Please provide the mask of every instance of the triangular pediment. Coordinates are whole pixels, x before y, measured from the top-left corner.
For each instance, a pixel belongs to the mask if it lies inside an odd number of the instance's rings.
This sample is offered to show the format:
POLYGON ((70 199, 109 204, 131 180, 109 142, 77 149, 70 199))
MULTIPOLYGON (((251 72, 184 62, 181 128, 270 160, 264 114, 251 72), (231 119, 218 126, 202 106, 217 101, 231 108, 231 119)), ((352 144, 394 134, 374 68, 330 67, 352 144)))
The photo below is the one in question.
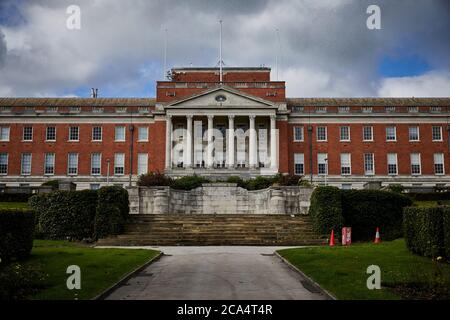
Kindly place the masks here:
POLYGON ((220 87, 208 90, 199 94, 174 102, 166 106, 165 108, 239 108, 265 108, 271 109, 276 108, 273 102, 265 100, 255 96, 249 95, 241 91, 225 86, 220 86, 220 87))

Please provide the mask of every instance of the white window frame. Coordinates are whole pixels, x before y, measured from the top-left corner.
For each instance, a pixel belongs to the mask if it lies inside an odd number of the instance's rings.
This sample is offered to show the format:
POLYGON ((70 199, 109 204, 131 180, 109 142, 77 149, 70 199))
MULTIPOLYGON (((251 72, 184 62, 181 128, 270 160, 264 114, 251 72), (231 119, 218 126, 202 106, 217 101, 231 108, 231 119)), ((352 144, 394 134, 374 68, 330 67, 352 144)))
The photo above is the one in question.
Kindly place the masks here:
POLYGON ((317 126, 316 129, 316 140, 319 142, 326 142, 327 140, 327 126, 317 126), (324 133, 325 137, 324 139, 319 139, 319 129, 320 129, 322 128, 324 129, 324 133))
POLYGON ((32 153, 26 152, 21 154, 21 175, 26 176, 27 176, 31 175, 32 169, 32 153), (24 157, 25 155, 29 155, 29 171, 25 172, 24 169, 24 157))
MULTIPOLYGON (((9 154, 5 152, 1 152, 3 153, 0 153, 0 158, 1 160, 1 156, 5 156, 6 161, 4 162, 6 163, 2 165, 5 166, 6 172, 1 172, 0 170, 0 175, 8 175, 9 163, 9 154)), ((0 166, 2 166, 1 162, 0 161, 0 166)))
POLYGON ((138 128, 138 142, 148 142, 149 140, 149 127, 147 126, 141 126, 139 127, 138 128), (145 130, 145 138, 141 138, 141 130, 145 130))
POLYGON ((33 140, 34 132, 34 128, 31 126, 24 126, 23 128, 22 137, 22 141, 27 142, 32 142, 33 140), (31 138, 29 139, 24 139, 26 138, 25 135, 26 134, 25 131, 27 128, 31 128, 31 138))
POLYGON ((367 176, 371 176, 375 175, 375 158, 374 153, 365 153, 363 154, 364 170, 364 174, 367 176), (368 171, 368 162, 366 156, 366 155, 370 155, 371 157, 371 164, 372 170, 370 171, 368 171))
POLYGON ((368 142, 372 142, 374 141, 373 126, 366 125, 364 126, 363 127, 363 141, 368 142), (366 128, 370 128, 370 133, 371 139, 366 139, 365 134, 365 130, 366 128))
POLYGON ((68 153, 67 168, 67 175, 70 176, 74 176, 78 175, 78 170, 79 154, 77 153, 68 153), (76 165, 75 167, 71 167, 70 164, 70 159, 71 155, 74 155, 76 160, 76 165), (70 172, 72 168, 76 168, 75 169, 76 172, 70 172))
POLYGON ((103 130, 102 126, 97 125, 92 127, 92 136, 91 138, 93 142, 101 142, 103 139, 103 130), (100 139, 94 139, 96 138, 95 135, 95 129, 96 129, 99 128, 100 130, 100 139))
POLYGON ((3 142, 9 142, 10 140, 10 127, 8 126, 0 126, 0 141, 3 142), (4 134, 5 132, 5 136, 4 134))
POLYGON ((340 161, 341 175, 344 176, 348 176, 352 174, 351 165, 351 153, 341 153, 340 156, 340 161), (346 163, 342 160, 347 160, 347 159, 343 159, 344 156, 349 158, 348 159, 348 163, 346 163), (348 168, 349 172, 345 172, 344 174, 344 168, 348 168))
POLYGON ((387 172, 389 176, 397 176, 398 174, 399 169, 398 166, 398 158, 397 153, 388 153, 387 156, 387 172), (390 173, 389 170, 389 166, 394 164, 389 162, 389 157, 390 155, 394 155, 395 157, 395 162, 396 172, 394 173, 390 173))
POLYGON ((443 140, 443 133, 442 126, 432 126, 432 141, 442 142, 443 140), (439 139, 435 139, 434 136, 434 130, 435 128, 439 128, 439 133, 440 137, 439 139))
POLYGON ((305 169, 304 154, 302 153, 294 153, 294 175, 304 175, 305 173, 305 169), (302 170, 301 171, 297 171, 297 165, 301 165, 302 170))
POLYGON ((125 142, 126 140, 126 126, 116 126, 115 129, 115 142, 125 142), (119 128, 121 130, 123 130, 123 139, 118 139, 118 132, 119 128))
POLYGON ((69 134, 68 141, 71 142, 79 142, 80 136, 80 127, 78 126, 70 126, 69 129, 69 134), (72 129, 76 129, 76 133, 77 139, 72 139, 72 134, 75 132, 72 132, 72 129))
POLYGON ((318 153, 317 156, 317 171, 318 175, 323 176, 328 175, 328 155, 327 153, 318 153), (320 165, 324 165, 325 171, 325 173, 320 173, 320 165), (324 160, 323 162, 320 161, 323 156, 324 160), (326 158, 327 160, 325 160, 326 158))
POLYGON ((440 176, 445 175, 445 158, 444 153, 435 153, 433 154, 434 166, 434 174, 440 176), (437 173, 436 170, 436 165, 442 165, 442 173, 437 173), (439 156, 441 160, 441 162, 436 162, 437 156, 439 156))
POLYGON ((48 142, 55 142, 56 140, 57 134, 57 130, 56 126, 48 126, 46 127, 45 136, 45 141, 48 142), (54 139, 48 139, 49 135, 49 128, 53 128, 54 130, 54 139))
POLYGON ((420 140, 420 130, 419 126, 409 126, 408 131, 408 137, 410 142, 419 142, 420 140), (415 128, 417 129, 417 139, 411 139, 411 129, 412 129, 415 128))
POLYGON ((339 137, 341 142, 350 142, 351 140, 350 126, 340 126, 339 129, 339 137), (348 137, 347 139, 343 139, 342 136, 342 129, 345 129, 343 128, 347 128, 348 132, 347 130, 348 137))
POLYGON ((386 130, 386 141, 389 142, 396 142, 397 140, 396 126, 387 126, 385 132, 386 130), (394 129, 393 133, 394 137, 394 139, 389 139, 390 136, 388 134, 388 130, 393 128, 394 129))
POLYGON ((102 159, 102 154, 97 152, 98 153, 92 153, 91 156, 91 168, 90 172, 92 176, 99 176, 101 175, 102 159), (98 170, 99 168, 99 173, 93 173, 93 170, 94 168, 97 169, 97 167, 94 167, 94 155, 98 155, 99 157, 99 165, 98 170))
POLYGON ((304 140, 304 127, 302 126, 294 126, 293 131, 293 136, 294 142, 303 142, 304 140), (299 132, 301 136, 299 140, 297 136, 297 130, 299 130, 298 132, 299 132))
POLYGON ((137 173, 138 175, 147 174, 148 172, 148 159, 149 161, 148 153, 138 153, 137 159, 138 159, 137 169, 137 173), (144 163, 142 163, 143 158, 145 158, 145 159, 144 163), (145 170, 142 169, 145 167, 145 170))
POLYGON ((419 153, 411 153, 410 156, 410 169, 411 175, 416 176, 420 175, 422 174, 421 169, 421 154, 419 153), (419 172, 418 173, 413 172, 413 166, 418 166, 419 170, 419 172), (413 157, 414 157, 417 156, 418 158, 418 162, 414 161, 413 157))
POLYGON ((125 153, 115 153, 114 156, 114 175, 119 176, 121 176, 125 175, 125 153), (118 172, 117 168, 118 169, 121 169, 122 172, 118 172), (121 164, 122 164, 122 166, 118 166, 121 164), (118 158, 120 157, 121 159, 118 158), (121 162, 123 163, 120 163, 121 162))
POLYGON ((55 159, 56 157, 55 153, 45 153, 44 158, 44 175, 47 176, 51 176, 55 174, 55 159), (50 162, 49 167, 47 162, 49 157, 53 158, 52 159, 51 164, 50 162), (47 168, 51 168, 52 169, 51 172, 47 172, 47 168))

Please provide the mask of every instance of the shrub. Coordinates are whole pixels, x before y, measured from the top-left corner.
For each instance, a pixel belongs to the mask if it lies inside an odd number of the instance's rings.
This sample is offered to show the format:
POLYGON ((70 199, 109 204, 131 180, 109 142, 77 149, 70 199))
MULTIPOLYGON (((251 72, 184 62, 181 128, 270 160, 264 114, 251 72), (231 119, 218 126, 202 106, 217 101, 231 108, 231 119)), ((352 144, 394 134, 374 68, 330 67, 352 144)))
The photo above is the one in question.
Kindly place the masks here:
POLYGON ((301 176, 291 175, 282 175, 280 174, 274 177, 274 181, 280 185, 281 186, 299 186, 302 178, 301 176))
POLYGON ((450 260, 450 209, 446 208, 443 213, 443 224, 444 244, 444 254, 447 259, 450 260))
POLYGON ((245 182, 241 177, 237 176, 231 176, 227 178, 226 182, 229 183, 236 183, 238 187, 244 187, 246 183, 245 182))
POLYGON ((191 190, 201 186, 204 182, 205 183, 209 182, 209 180, 203 177, 195 175, 191 176, 186 176, 173 180, 171 186, 172 188, 180 190, 191 190))
POLYGON ((274 179, 269 177, 257 176, 256 178, 246 181, 244 187, 248 190, 259 190, 264 189, 270 187, 274 183, 274 179))
POLYGON ((112 235, 116 235, 122 232, 129 213, 129 205, 128 192, 123 188, 115 186, 108 187, 102 187, 98 192, 98 200, 95 217, 95 227, 94 238, 97 239, 112 235))
POLYGON ((410 198, 415 201, 433 201, 446 200, 450 200, 450 192, 430 192, 428 193, 407 193, 406 195, 410 198))
POLYGON ((29 193, 0 193, 0 202, 27 202, 32 195, 33 197, 33 194, 29 193))
POLYGON ((397 193, 377 190, 341 190, 342 200, 342 212, 344 219, 346 225, 352 227, 352 238, 355 240, 369 240, 373 239, 376 228, 380 226, 380 231, 384 240, 392 240, 401 237, 403 233, 402 231, 403 207, 411 205, 411 200, 403 195, 397 193))
POLYGON ((59 188, 59 181, 57 180, 51 180, 47 181, 43 183, 42 182, 42 186, 48 186, 52 187, 53 190, 58 190, 59 188))
POLYGON ((43 234, 42 235, 42 230, 40 226, 40 219, 41 213, 48 209, 49 205, 48 198, 48 194, 38 194, 29 198, 28 204, 30 208, 33 208, 35 215, 35 237, 37 237, 41 238, 43 234))
POLYGON ((404 187, 400 184, 391 184, 387 187, 387 191, 390 191, 396 193, 402 193, 404 191, 404 187))
POLYGON ((448 215, 446 207, 409 207, 404 209, 404 233, 407 247, 412 252, 420 255, 434 258, 439 256, 444 255, 444 237, 443 216, 445 211, 447 216, 448 215))
POLYGON ((138 182, 138 186, 144 186, 148 187, 153 186, 169 186, 173 183, 171 178, 166 176, 162 173, 158 172, 151 172, 147 174, 145 174, 140 176, 138 182))
POLYGON ((316 232, 323 235, 327 235, 333 230, 339 234, 344 222, 342 211, 341 194, 339 189, 335 187, 325 186, 323 187, 317 187, 313 192, 311 198, 311 202, 309 210, 309 214, 311 215, 313 227, 316 232))
POLYGON ((19 260, 27 258, 30 254, 33 243, 34 224, 35 224, 33 212, 29 210, 20 210, 4 209, 0 211, 0 258, 5 261, 14 260, 19 260))
POLYGON ((33 265, 23 265, 19 263, 13 263, 5 266, 0 265, 0 301, 17 300, 23 300, 38 292, 45 287, 45 283, 46 277, 40 268, 33 265))
POLYGON ((97 192, 92 190, 85 190, 81 191, 56 191, 49 194, 46 197, 30 199, 30 205, 36 204, 36 207, 31 207, 36 210, 40 210, 39 229, 47 238, 54 239, 64 239, 68 238, 78 240, 86 238, 91 238, 94 230, 94 221, 96 210, 97 196, 97 192), (43 209, 44 204, 48 207, 43 209))

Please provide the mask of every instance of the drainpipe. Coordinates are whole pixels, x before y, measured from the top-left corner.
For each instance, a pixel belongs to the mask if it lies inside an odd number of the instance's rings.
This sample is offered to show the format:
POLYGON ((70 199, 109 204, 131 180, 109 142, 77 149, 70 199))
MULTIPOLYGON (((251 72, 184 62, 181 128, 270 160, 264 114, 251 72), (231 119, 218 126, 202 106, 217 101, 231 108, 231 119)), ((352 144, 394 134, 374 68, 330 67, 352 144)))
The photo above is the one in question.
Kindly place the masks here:
POLYGON ((134 126, 132 123, 132 110, 131 113, 131 124, 129 127, 131 143, 130 141, 130 146, 129 169, 129 187, 132 187, 132 183, 133 165, 133 159, 134 133, 134 126))
POLYGON ((312 185, 313 179, 313 158, 312 139, 312 133, 313 129, 311 125, 308 125, 308 134, 309 152, 309 158, 310 176, 310 182, 312 185))

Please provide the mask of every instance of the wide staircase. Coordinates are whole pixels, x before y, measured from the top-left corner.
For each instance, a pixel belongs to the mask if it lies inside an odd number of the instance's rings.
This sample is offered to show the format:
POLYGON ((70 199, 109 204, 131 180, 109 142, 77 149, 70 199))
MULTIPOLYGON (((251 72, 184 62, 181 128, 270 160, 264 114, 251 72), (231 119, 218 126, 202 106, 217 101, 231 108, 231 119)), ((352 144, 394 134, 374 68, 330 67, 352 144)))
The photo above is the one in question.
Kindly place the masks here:
POLYGON ((145 246, 208 245, 318 245, 324 244, 325 240, 316 235, 313 231, 308 216, 272 215, 243 215, 233 214, 211 215, 203 214, 201 215, 132 215, 126 226, 124 234, 99 240, 97 245, 112 246, 145 246))

